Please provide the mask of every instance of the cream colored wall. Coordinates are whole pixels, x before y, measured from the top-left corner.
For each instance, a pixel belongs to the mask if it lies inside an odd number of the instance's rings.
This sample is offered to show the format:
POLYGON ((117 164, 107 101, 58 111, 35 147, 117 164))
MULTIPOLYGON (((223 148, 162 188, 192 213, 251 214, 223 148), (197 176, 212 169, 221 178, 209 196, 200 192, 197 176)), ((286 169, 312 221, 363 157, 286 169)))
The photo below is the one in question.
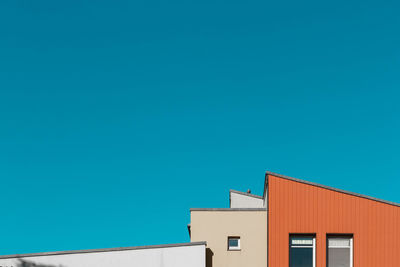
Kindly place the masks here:
MULTIPOLYGON (((191 211, 191 241, 207 241, 207 247, 212 251, 212 262, 207 258, 207 267, 267 267, 267 210, 248 211, 228 210, 221 211, 191 211), (227 251, 227 240, 228 236, 240 236, 241 251, 227 251)), ((206 256, 210 257, 210 252, 208 251, 206 256)))

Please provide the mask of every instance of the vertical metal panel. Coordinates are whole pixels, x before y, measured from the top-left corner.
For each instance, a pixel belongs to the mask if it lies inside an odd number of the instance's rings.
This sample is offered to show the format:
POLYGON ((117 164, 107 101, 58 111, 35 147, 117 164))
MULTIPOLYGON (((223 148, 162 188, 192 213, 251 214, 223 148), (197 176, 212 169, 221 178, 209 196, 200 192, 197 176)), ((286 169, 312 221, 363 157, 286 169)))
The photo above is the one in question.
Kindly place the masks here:
POLYGON ((354 267, 400 267, 400 207, 364 198, 343 193, 312 185, 305 184, 279 177, 269 175, 268 179, 269 197, 268 205, 269 219, 269 243, 269 267, 287 267, 289 255, 289 234, 298 233, 316 234, 317 239, 316 250, 317 255, 316 262, 316 267, 326 267, 326 234, 353 234, 354 240, 353 251, 354 267))

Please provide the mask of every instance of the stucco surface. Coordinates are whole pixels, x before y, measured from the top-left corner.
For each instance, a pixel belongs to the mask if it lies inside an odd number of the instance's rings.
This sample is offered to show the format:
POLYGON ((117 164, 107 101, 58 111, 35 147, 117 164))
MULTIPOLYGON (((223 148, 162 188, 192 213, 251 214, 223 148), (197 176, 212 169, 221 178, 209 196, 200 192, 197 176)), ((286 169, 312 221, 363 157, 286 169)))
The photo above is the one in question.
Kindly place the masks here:
POLYGON ((191 242, 202 241, 206 241, 208 250, 207 253, 207 267, 263 267, 267 266, 267 210, 245 211, 219 211, 215 210, 213 211, 191 211, 191 242), (240 236, 241 251, 227 251, 227 240, 228 236, 240 236))
POLYGON ((194 246, 187 246, 160 248, 137 249, 133 250, 115 251, 102 252, 84 253, 67 254, 61 255, 50 255, 27 257, 19 257, 4 259, 0 259, 0 266, 3 267, 189 267, 205 267, 205 245, 198 245, 194 246))
POLYGON ((234 192, 230 192, 230 207, 233 208, 263 208, 264 206, 264 200, 261 198, 257 198, 242 194, 234 192))

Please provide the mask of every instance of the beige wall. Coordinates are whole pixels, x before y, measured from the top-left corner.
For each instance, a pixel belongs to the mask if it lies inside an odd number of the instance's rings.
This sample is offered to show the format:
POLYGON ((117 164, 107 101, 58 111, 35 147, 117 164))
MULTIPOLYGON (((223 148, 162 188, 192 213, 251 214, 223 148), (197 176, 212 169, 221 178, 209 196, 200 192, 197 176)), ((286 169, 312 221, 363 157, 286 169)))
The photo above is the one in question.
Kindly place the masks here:
POLYGON ((191 241, 207 241, 207 246, 211 251, 207 250, 207 267, 267 267, 267 210, 261 210, 243 211, 231 209, 221 210, 191 210, 191 241), (240 236, 241 247, 241 251, 227 251, 227 240, 228 236, 240 236), (210 260, 210 255, 212 255, 212 263, 210 260))

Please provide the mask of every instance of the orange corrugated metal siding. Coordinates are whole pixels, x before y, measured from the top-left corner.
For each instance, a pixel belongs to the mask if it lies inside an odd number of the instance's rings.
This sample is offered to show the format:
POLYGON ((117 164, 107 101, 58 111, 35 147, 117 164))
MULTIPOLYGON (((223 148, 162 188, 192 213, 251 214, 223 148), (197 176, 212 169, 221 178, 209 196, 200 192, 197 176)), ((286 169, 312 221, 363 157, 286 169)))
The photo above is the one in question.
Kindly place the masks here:
POLYGON ((326 234, 353 234, 354 239, 353 254, 354 267, 400 267, 400 207, 364 198, 290 180, 284 178, 268 175, 268 204, 269 220, 268 224, 269 236, 268 240, 269 250, 268 257, 269 267, 287 267, 289 263, 289 233, 305 233, 316 234, 316 267, 326 267, 326 234))

